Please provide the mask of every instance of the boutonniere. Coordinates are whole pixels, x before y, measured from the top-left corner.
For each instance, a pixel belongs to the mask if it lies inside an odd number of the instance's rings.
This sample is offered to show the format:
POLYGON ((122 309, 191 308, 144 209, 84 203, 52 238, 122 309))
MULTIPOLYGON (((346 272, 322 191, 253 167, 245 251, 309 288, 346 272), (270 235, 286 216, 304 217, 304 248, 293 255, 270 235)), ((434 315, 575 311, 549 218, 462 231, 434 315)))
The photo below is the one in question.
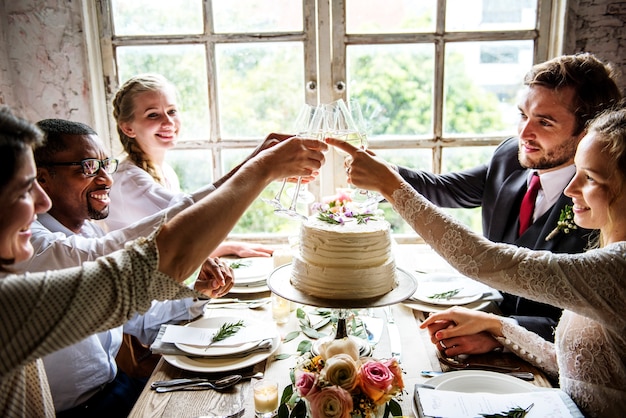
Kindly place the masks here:
POLYGON ((567 204, 561 211, 557 225, 548 235, 545 240, 548 241, 555 237, 561 231, 565 234, 569 233, 573 230, 579 228, 574 222, 573 206, 567 204))

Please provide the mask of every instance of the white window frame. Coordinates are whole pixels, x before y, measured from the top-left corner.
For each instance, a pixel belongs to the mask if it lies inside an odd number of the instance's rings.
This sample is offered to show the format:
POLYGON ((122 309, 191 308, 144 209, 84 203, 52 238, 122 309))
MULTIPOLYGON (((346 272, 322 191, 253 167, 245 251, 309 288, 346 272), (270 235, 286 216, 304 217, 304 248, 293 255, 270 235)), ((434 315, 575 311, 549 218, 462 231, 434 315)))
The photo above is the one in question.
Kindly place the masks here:
MULTIPOLYGON (((432 171, 441 172, 443 149, 447 147, 496 145, 506 138, 501 136, 484 136, 444 137, 443 130, 444 46, 450 42, 496 40, 533 40, 535 45, 534 63, 541 62, 561 54, 562 49, 567 0, 539 0, 537 27, 531 30, 491 32, 444 32, 445 16, 445 0, 437 0, 438 13, 435 33, 400 33, 376 35, 346 34, 345 0, 303 0, 304 31, 296 33, 280 33, 212 34, 212 21, 205 16, 206 34, 190 36, 173 36, 168 39, 145 37, 113 37, 110 0, 81 0, 88 54, 95 127, 102 137, 108 138, 112 153, 121 151, 112 114, 111 102, 118 85, 115 63, 115 47, 121 45, 145 45, 198 42, 204 43, 209 53, 206 61, 208 78, 211 125, 210 138, 200 144, 196 141, 180 142, 176 148, 183 149, 207 148, 213 150, 214 179, 222 177, 221 150, 253 147, 261 138, 250 140, 222 138, 219 132, 218 102, 216 97, 214 47, 219 42, 264 42, 299 41, 305 44, 305 76, 302 87, 308 104, 325 103, 347 97, 346 84, 346 46, 360 44, 409 43, 429 43, 435 45, 435 76, 433 108, 433 132, 428 138, 420 137, 387 138, 370 140, 371 149, 426 148, 432 150, 432 171)), ((331 152, 318 180, 309 187, 318 197, 333 194, 337 187, 346 187, 342 158, 331 152)), ((203 8, 210 10, 211 0, 203 0, 203 8)))

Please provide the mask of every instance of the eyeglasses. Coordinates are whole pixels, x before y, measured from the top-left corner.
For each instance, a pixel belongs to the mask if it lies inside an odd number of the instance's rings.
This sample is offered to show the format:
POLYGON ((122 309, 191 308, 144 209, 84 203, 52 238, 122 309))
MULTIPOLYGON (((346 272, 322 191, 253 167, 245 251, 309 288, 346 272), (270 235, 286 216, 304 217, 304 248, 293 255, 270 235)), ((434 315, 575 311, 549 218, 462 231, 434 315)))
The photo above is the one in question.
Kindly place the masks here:
POLYGON ((102 160, 92 158, 88 158, 90 159, 85 159, 79 162, 67 162, 49 163, 44 165, 49 166, 81 166, 85 176, 92 177, 96 176, 100 169, 102 169, 108 174, 114 174, 117 170, 119 161, 116 159, 109 158, 102 160))

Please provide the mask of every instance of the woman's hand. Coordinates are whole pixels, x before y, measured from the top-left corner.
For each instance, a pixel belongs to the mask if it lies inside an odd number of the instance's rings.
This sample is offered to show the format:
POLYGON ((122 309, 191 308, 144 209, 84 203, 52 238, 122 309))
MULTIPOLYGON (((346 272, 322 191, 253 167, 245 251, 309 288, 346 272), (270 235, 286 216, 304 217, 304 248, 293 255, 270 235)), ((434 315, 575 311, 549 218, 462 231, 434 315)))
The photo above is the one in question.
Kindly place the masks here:
POLYGON ((432 314, 419 326, 423 329, 428 328, 433 343, 447 356, 453 356, 461 354, 477 354, 489 352, 501 346, 494 336, 502 336, 502 326, 500 318, 495 315, 480 311, 472 310, 462 307, 454 307, 441 312, 432 314))
POLYGON ((331 145, 336 147, 349 154, 345 165, 348 182, 360 188, 375 191, 381 193, 386 199, 392 203, 391 196, 394 191, 399 188, 403 180, 397 172, 385 161, 375 156, 372 152, 357 148, 341 140, 333 138, 327 138, 326 142, 331 145))
POLYGON ((216 257, 212 258, 208 258, 203 264, 194 285, 194 289, 212 298, 218 298, 224 296, 230 291, 234 284, 234 273, 232 269, 227 263, 216 257))

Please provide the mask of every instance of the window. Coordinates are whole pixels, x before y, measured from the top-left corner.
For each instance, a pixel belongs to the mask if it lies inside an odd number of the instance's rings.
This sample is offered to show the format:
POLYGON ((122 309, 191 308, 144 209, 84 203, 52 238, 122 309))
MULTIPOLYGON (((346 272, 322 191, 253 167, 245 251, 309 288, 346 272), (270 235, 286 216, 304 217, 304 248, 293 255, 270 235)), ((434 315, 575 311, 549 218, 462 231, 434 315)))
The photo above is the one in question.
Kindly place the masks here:
MULTIPOLYGON (((288 132, 302 104, 328 103, 340 98, 357 100, 367 117, 369 147, 384 158, 397 164, 439 172, 458 170, 487 161, 495 145, 516 132, 516 98, 523 76, 533 63, 547 59, 551 35, 539 31, 550 26, 553 1, 525 0, 288 0, 181 0, 174 6, 168 0, 101 0, 98 13, 107 103, 124 80, 140 72, 160 72, 177 85, 184 123, 183 137, 167 157, 179 175, 183 189, 190 191, 220 176, 241 161, 269 132, 288 132)), ((297 234, 298 223, 274 216, 272 207, 258 199, 235 228, 235 234, 297 234)), ((307 187, 317 198, 334 193, 337 187, 346 187, 341 156, 331 152, 318 180, 307 187)), ((454 215, 480 230, 479 210, 454 210, 454 215)), ((388 207, 386 214, 397 234, 413 233, 388 207)), ((273 183, 261 197, 272 198, 281 185, 273 183)), ((113 133, 115 124, 110 115, 109 126, 113 133)), ((113 141, 114 151, 121 148, 113 141)))

